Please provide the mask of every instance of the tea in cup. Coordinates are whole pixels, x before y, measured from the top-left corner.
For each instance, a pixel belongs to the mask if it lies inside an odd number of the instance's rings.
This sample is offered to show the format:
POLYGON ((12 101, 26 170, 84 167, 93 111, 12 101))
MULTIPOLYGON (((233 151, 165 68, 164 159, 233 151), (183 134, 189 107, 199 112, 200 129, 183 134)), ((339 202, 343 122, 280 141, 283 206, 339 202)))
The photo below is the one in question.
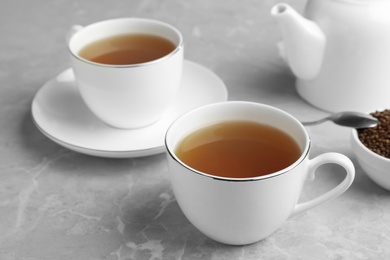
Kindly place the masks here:
POLYGON ((272 234, 289 218, 312 208, 338 196, 347 190, 354 180, 355 170, 352 162, 344 155, 337 153, 326 153, 309 160, 309 154, 311 145, 309 136, 303 125, 295 118, 282 110, 263 104, 241 101, 228 101, 200 107, 185 114, 172 123, 167 132, 165 142, 168 153, 168 162, 170 178, 176 199, 184 214, 195 227, 207 236, 219 242, 234 245, 243 245, 256 242, 272 234), (333 163, 342 166, 346 171, 346 178, 334 188, 318 197, 303 203, 297 203, 306 179, 312 179, 317 168, 326 163, 333 163))
POLYGON ((168 24, 155 20, 136 18, 123 18, 98 22, 85 27, 74 26, 68 36, 68 48, 70 53, 72 66, 82 99, 93 113, 104 122, 114 127, 121 128, 137 128, 151 124, 159 119, 173 102, 180 86, 183 64, 183 38, 180 32, 174 27, 168 24))

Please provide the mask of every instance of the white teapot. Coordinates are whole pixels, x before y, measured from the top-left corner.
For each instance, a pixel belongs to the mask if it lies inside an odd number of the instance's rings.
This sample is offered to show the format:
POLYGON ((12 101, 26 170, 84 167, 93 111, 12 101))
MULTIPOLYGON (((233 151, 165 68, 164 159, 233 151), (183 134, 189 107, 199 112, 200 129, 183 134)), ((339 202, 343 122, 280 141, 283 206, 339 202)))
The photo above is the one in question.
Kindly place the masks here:
POLYGON ((277 4, 272 8, 271 13, 278 21, 282 31, 283 41, 280 46, 282 55, 297 78, 296 88, 302 98, 315 106, 328 111, 336 112, 350 110, 365 112, 373 111, 379 108, 390 108, 390 0, 309 0, 306 6, 303 17, 290 6, 284 3, 277 4))

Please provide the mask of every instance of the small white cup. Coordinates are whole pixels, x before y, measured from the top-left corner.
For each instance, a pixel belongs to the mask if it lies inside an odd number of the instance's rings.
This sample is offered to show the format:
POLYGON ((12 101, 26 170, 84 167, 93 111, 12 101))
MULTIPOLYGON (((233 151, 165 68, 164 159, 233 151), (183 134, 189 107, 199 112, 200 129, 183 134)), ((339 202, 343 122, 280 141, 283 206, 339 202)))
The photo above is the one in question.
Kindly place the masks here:
POLYGON ((230 101, 203 106, 187 113, 176 120, 167 131, 165 143, 168 151, 168 164, 173 191, 180 207, 187 218, 194 226, 207 236, 222 243, 234 245, 242 245, 256 242, 270 235, 275 231, 290 217, 303 212, 338 196, 347 190, 354 180, 355 172, 353 164, 346 156, 336 153, 326 153, 318 156, 313 159, 309 159, 310 145, 310 138, 304 126, 295 118, 283 111, 273 107, 256 103, 240 101, 230 101), (270 125, 285 131, 296 140, 302 152, 300 158, 290 166, 277 172, 263 176, 251 178, 227 178, 215 176, 196 170, 184 164, 176 154, 175 150, 180 141, 191 133, 201 128, 219 122, 233 120, 248 120, 270 125), (305 180, 314 178, 314 173, 319 166, 329 163, 334 163, 342 166, 347 172, 345 179, 334 188, 318 197, 303 203, 297 204, 305 180))
POLYGON ((158 120, 173 102, 180 86, 183 64, 183 37, 177 29, 170 25, 159 21, 139 18, 121 18, 94 23, 85 27, 79 26, 74 26, 68 36, 68 48, 70 53, 72 66, 82 99, 93 113, 104 122, 114 127, 121 128, 136 128, 148 125, 158 120), (172 52, 161 58, 148 62, 130 65, 109 65, 92 62, 79 56, 79 52, 82 48, 92 42, 105 38, 117 35, 139 33, 159 36, 171 41, 176 47, 172 52))

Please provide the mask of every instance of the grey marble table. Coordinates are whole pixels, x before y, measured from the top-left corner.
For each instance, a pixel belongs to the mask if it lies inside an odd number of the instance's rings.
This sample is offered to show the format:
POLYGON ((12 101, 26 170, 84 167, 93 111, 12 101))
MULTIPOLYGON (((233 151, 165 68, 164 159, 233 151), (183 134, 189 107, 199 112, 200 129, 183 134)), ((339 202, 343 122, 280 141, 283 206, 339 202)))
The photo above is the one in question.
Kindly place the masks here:
MULTIPOLYGON (((165 153, 139 158, 115 159, 95 157, 74 152, 56 144, 43 135, 33 123, 31 116, 31 101, 43 84, 70 66, 64 35, 73 24, 85 25, 100 20, 119 17, 142 17, 158 19, 178 26, 185 38, 185 58, 205 66, 217 74, 226 84, 230 100, 248 100, 272 105, 285 110, 301 120, 317 119, 328 114, 304 102, 295 91, 294 78, 278 56, 276 44, 280 39, 280 34, 268 11, 278 0, 258 1, 207 0, 194 1, 162 0, 74 1, 54 0, 50 1, 2 0, 0 4, 0 260, 75 259, 79 260, 183 259, 390 259, 390 193, 374 184, 358 165, 349 144, 350 130, 329 123, 309 128, 313 143, 311 157, 330 151, 340 152, 351 158, 356 167, 356 179, 348 191, 336 199, 289 220, 271 236, 255 244, 240 247, 223 245, 209 239, 196 230, 186 219, 179 208, 172 192, 167 173, 166 157, 165 153)), ((301 197, 303 201, 322 193, 340 181, 344 175, 343 170, 332 165, 319 168, 315 181, 307 183, 301 197)), ((289 0, 290 4, 301 12, 306 2, 301 0, 289 0)))

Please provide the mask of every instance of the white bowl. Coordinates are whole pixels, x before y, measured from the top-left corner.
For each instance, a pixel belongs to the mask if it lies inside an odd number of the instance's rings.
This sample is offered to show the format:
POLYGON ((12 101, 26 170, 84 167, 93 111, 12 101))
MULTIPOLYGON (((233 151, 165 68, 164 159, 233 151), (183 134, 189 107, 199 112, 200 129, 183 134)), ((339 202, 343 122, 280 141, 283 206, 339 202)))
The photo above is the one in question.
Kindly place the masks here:
POLYGON ((352 129, 351 142, 352 149, 354 152, 359 163, 362 168, 371 179, 380 186, 390 191, 390 159, 383 157, 372 151, 363 144, 360 140, 356 129, 352 129))

